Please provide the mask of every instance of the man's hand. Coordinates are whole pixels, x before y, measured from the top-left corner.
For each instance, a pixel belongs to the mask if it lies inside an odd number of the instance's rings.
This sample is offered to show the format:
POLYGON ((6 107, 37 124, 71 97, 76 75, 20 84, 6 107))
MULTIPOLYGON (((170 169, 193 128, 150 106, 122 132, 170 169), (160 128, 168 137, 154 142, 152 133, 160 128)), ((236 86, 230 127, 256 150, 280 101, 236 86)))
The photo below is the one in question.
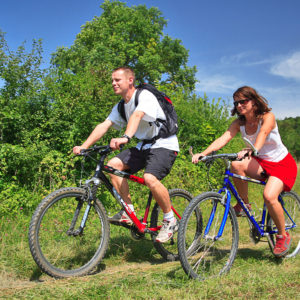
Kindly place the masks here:
POLYGON ((192 163, 196 164, 197 163, 198 163, 201 158, 205 156, 201 153, 196 153, 198 154, 194 154, 192 157, 192 163))
POLYGON ((120 146, 124 144, 128 143, 128 138, 124 137, 120 137, 122 138, 115 138, 111 139, 110 143, 110 147, 114 150, 120 150, 120 146))
POLYGON ((81 150, 86 149, 84 147, 80 146, 75 146, 73 149, 73 153, 77 155, 81 153, 81 150))

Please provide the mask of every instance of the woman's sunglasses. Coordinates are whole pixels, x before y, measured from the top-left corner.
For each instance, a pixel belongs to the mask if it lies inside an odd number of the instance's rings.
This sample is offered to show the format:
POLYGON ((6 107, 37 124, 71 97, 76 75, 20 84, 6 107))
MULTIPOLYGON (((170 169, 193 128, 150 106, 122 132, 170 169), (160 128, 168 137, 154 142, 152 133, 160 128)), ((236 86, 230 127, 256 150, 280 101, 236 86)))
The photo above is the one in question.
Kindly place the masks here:
POLYGON ((234 107, 237 107, 239 103, 240 104, 243 105, 248 103, 250 100, 248 99, 241 99, 243 100, 234 101, 233 103, 234 107))

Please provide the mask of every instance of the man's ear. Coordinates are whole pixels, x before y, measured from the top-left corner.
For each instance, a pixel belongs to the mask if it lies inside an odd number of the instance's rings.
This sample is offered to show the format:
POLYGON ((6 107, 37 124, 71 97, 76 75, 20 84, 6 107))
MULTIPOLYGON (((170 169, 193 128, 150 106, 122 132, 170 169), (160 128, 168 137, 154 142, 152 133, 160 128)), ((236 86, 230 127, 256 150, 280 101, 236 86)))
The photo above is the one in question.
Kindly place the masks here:
POLYGON ((129 80, 129 84, 133 85, 134 83, 134 77, 131 76, 127 79, 129 80))

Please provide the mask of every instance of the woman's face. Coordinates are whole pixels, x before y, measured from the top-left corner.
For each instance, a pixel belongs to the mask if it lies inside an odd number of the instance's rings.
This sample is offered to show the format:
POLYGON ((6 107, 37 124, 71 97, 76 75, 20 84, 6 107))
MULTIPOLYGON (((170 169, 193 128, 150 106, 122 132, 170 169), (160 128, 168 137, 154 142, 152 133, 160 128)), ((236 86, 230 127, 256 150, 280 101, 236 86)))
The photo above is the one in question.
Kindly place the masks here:
POLYGON ((234 102, 233 103, 235 107, 240 115, 244 115, 248 113, 253 111, 254 110, 253 106, 254 106, 253 100, 251 100, 244 97, 246 96, 240 95, 239 95, 234 98, 234 102))

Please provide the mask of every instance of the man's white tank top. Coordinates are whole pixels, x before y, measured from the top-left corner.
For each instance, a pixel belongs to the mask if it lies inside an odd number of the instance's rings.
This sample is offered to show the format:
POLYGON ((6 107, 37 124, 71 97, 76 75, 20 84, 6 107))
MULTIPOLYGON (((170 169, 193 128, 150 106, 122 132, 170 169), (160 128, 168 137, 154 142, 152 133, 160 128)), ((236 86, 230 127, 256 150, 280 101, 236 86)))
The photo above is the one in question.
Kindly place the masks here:
MULTIPOLYGON (((278 162, 285 158, 285 157, 288 153, 287 149, 282 142, 278 129, 277 123, 276 122, 276 127, 269 133, 263 146, 260 150, 258 156, 260 158, 264 160, 275 162, 278 162)), ((249 135, 246 133, 245 126, 240 126, 240 129, 242 136, 247 138, 254 144, 261 127, 261 120, 258 125, 257 131, 252 135, 249 135)))

